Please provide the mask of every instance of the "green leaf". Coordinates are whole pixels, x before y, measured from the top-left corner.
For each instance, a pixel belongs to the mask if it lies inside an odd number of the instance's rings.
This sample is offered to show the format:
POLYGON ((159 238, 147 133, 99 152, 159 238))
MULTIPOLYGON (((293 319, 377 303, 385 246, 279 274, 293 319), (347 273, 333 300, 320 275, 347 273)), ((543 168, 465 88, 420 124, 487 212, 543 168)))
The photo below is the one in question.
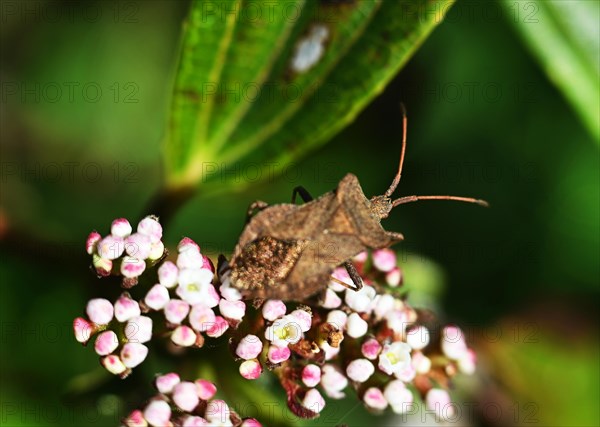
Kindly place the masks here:
MULTIPOLYGON (((363 107, 380 92, 446 13, 453 1, 430 2, 425 0, 397 1, 366 0, 345 2, 315 1, 260 2, 241 0, 234 2, 195 1, 184 31, 181 56, 174 89, 168 134, 166 140, 167 188, 193 187, 200 182, 209 182, 216 177, 213 167, 224 169, 235 167, 237 162, 261 162, 276 171, 325 142, 353 120, 363 107)), ((218 181, 217 191, 233 180, 218 181)))
POLYGON ((531 50, 537 57, 548 77, 563 93, 597 142, 600 142, 600 102, 598 96, 600 92, 600 33, 599 29, 600 3, 596 1, 579 0, 569 1, 550 0, 519 2, 512 0, 504 0, 507 7, 511 9, 512 20, 531 50))

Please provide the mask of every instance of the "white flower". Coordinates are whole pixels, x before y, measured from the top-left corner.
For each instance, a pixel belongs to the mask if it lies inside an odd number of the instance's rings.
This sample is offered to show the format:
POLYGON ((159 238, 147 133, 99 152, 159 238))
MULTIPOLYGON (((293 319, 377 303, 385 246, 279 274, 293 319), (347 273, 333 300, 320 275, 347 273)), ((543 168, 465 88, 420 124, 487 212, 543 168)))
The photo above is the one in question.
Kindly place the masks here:
POLYGON ((403 342, 393 342, 393 343, 385 345, 379 357, 379 367, 381 370, 389 375, 398 374, 411 365, 411 360, 410 353, 411 349, 409 345, 403 342))
POLYGON ((179 277, 179 285, 176 291, 177 295, 192 305, 199 303, 206 303, 206 300, 210 297, 209 293, 210 291, 209 287, 211 284, 213 273, 205 269, 198 269, 192 270, 188 269, 180 270, 179 277))
POLYGON ((272 342, 275 345, 281 347, 285 347, 289 344, 296 344, 302 337, 302 327, 296 317, 289 315, 288 315, 276 320, 273 324, 268 327, 265 332, 265 338, 272 342))

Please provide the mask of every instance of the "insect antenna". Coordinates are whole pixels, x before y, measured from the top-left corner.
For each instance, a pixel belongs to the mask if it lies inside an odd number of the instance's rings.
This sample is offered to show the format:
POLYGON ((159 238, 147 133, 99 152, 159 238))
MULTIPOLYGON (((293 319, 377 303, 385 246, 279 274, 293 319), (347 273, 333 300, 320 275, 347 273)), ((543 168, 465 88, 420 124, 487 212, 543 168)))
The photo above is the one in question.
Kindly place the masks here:
POLYGON ((410 196, 405 196, 397 199, 392 202, 392 206, 395 207, 402 204, 419 201, 420 200, 450 200, 471 203, 486 207, 489 207, 489 203, 484 200, 467 197, 454 196, 444 195, 433 195, 421 196, 414 195, 410 196))
POLYGON ((404 160, 406 147, 407 135, 407 118, 406 109, 403 103, 400 104, 402 115, 402 142, 400 158, 398 171, 390 186, 386 192, 384 193, 384 197, 389 198, 398 186, 401 176, 404 160))
MULTIPOLYGON (((458 201, 477 204, 485 207, 489 207, 489 203, 484 200, 466 197, 443 195, 433 195, 421 196, 413 195, 398 198, 392 202, 392 207, 395 207, 401 204, 413 202, 421 200, 449 200, 458 201)), ((402 134, 402 144, 398 171, 389 188, 384 194, 384 196, 389 198, 398 186, 401 176, 405 156, 407 137, 407 118, 406 109, 403 103, 401 103, 402 119, 402 125, 403 129, 402 134)))

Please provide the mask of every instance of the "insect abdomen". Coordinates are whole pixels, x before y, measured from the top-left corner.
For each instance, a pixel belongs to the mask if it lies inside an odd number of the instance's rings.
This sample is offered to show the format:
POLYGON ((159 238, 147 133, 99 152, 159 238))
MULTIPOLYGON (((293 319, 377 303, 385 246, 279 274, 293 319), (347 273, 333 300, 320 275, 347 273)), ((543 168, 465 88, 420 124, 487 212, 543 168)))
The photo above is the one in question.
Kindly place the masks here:
POLYGON ((286 285, 287 278, 308 243, 308 240, 295 240, 289 241, 279 240, 268 236, 257 239, 244 246, 232 266, 231 279, 233 286, 241 290, 251 291, 251 296, 264 297, 268 290, 274 288, 278 289, 286 285))

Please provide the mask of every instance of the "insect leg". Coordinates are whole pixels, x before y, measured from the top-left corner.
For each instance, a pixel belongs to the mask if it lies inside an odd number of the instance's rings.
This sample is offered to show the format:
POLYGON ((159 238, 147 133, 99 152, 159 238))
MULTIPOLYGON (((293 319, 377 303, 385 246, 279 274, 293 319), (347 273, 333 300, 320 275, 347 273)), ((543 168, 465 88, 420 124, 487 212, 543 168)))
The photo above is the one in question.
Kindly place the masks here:
POLYGON ((313 198, 310 194, 305 188, 301 186, 298 186, 293 189, 292 198, 292 204, 295 204, 296 196, 299 194, 302 199, 305 203, 313 200, 313 198))
POLYGON ((246 218, 246 223, 248 223, 254 214, 258 211, 265 209, 268 205, 267 203, 263 201, 257 200, 250 204, 247 211, 246 218))
POLYGON ((351 261, 345 261, 343 264, 347 271, 355 286, 354 291, 358 291, 363 288, 363 283, 361 278, 355 267, 352 263, 351 261))

